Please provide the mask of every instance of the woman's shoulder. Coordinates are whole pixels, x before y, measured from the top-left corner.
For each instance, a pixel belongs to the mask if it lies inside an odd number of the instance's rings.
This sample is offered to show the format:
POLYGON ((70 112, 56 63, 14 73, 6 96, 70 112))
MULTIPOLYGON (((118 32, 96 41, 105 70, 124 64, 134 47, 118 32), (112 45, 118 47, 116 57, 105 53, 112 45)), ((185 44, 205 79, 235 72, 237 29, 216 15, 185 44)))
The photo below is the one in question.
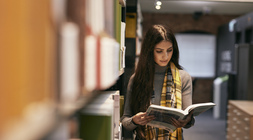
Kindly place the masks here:
POLYGON ((182 81, 187 80, 191 80, 191 75, 185 70, 179 70, 180 76, 182 81))

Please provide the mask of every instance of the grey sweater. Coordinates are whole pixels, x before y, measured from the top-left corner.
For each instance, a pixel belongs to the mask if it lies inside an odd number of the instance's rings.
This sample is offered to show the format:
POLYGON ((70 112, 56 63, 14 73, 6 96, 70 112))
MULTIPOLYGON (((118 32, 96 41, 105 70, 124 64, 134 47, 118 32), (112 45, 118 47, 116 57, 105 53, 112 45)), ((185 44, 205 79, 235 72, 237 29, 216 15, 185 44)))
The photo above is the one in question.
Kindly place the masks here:
MULTIPOLYGON (((127 89, 127 93, 125 102, 124 113, 122 117, 121 118, 122 125, 128 130, 131 131, 133 130, 138 126, 134 124, 132 122, 132 116, 134 116, 130 107, 130 102, 132 90, 132 84, 134 75, 133 74, 130 78, 127 89)), ((192 84, 191 77, 187 72, 183 70, 179 70, 181 79, 182 87, 182 109, 184 109, 190 105, 192 104, 192 84)), ((160 101, 161 97, 162 86, 166 70, 166 66, 164 67, 162 67, 156 64, 155 70, 154 83, 155 95, 154 102, 152 103, 159 105, 160 105, 160 101)), ((194 118, 193 118, 189 125, 185 126, 185 128, 187 128, 193 125, 195 121, 194 122, 194 118)))

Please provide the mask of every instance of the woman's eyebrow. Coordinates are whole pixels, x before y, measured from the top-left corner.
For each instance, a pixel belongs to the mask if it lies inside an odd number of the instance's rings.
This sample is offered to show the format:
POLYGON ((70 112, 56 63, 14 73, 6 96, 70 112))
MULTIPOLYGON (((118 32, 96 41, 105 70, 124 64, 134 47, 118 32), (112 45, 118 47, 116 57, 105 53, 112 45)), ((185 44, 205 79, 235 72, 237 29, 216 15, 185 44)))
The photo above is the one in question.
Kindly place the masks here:
POLYGON ((154 48, 157 49, 163 50, 165 49, 159 48, 154 48))
MULTIPOLYGON (((154 48, 156 49, 165 50, 162 48, 154 48)), ((171 47, 167 48, 168 49, 173 49, 172 45, 171 47)))

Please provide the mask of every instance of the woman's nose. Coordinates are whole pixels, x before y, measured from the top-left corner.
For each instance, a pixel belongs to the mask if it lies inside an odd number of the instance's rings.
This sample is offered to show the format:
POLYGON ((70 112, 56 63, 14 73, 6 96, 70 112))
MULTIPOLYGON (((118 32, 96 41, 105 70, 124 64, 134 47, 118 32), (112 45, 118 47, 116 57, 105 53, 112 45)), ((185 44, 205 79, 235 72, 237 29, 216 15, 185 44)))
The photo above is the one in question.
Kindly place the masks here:
POLYGON ((167 59, 168 57, 168 53, 166 52, 164 53, 163 54, 163 58, 167 59))

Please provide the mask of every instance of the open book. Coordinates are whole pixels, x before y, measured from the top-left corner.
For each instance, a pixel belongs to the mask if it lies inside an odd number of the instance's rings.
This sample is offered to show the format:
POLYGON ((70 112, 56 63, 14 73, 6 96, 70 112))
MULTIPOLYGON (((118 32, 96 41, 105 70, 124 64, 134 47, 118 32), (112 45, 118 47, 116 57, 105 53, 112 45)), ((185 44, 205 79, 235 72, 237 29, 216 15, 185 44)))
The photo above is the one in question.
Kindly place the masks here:
POLYGON ((189 106, 184 110, 177 109, 175 108, 167 107, 156 105, 150 105, 146 112, 147 112, 147 115, 154 115, 156 119, 152 121, 147 124, 148 125, 155 127, 164 129, 169 131, 172 132, 176 129, 176 127, 172 125, 169 118, 172 117, 173 117, 176 119, 182 119, 186 118, 186 117, 190 111, 194 110, 193 112, 193 116, 196 116, 203 112, 204 112, 216 105, 213 103, 209 102, 207 103, 202 103, 194 104, 189 106))

